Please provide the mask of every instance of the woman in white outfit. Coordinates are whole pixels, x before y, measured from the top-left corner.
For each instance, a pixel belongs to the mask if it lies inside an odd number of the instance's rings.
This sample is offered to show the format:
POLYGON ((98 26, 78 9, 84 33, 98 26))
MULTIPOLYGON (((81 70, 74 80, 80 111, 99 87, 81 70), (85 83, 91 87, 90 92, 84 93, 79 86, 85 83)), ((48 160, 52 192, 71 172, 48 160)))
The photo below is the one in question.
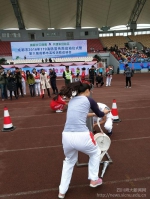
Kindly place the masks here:
POLYGON ((37 97, 39 95, 40 97, 41 93, 40 82, 41 82, 40 77, 40 73, 37 72, 35 68, 32 70, 33 74, 33 75, 35 79, 35 92, 37 97))
POLYGON ((110 66, 109 65, 107 69, 106 67, 106 86, 111 86, 112 77, 113 73, 113 68, 110 66))
POLYGON ((51 97, 50 92, 50 90, 49 90, 51 87, 49 81, 49 77, 47 73, 46 73, 44 69, 42 69, 41 71, 40 78, 41 83, 42 97, 43 100, 45 91, 46 88, 49 97, 51 97))
MULTIPOLYGON (((105 117, 99 118, 99 122, 101 124, 99 125, 104 124, 104 127, 107 131, 107 135, 110 136, 112 135, 113 121, 113 115, 111 113, 110 111, 109 113, 104 116, 105 117)), ((98 107, 99 107, 100 111, 109 110, 111 109, 105 104, 101 103, 97 103, 98 107)), ((97 120, 98 118, 96 117, 94 117, 93 120, 94 120, 94 124, 93 129, 95 129, 95 127, 97 124, 97 120)))
MULTIPOLYGON (((21 68, 20 71, 22 77, 21 81, 22 85, 23 94, 26 95, 26 74, 21 68)), ((20 94, 21 96, 21 93, 20 94)))
POLYGON ((77 161, 78 157, 78 151, 85 153, 89 156, 88 173, 88 178, 90 181, 90 187, 96 187, 102 184, 102 179, 98 177, 100 160, 100 154, 101 152, 99 147, 95 142, 93 133, 88 130, 86 123, 87 117, 92 117, 96 115, 99 117, 102 117, 110 111, 101 112, 98 107, 96 102, 90 97, 90 92, 91 86, 88 84, 79 82, 75 82, 65 86, 61 90, 62 94, 69 98, 72 96, 72 91, 76 91, 77 95, 72 98, 68 103, 67 116, 65 126, 62 135, 62 140, 64 153, 66 157, 63 162, 63 166, 58 198, 64 198, 69 186, 71 179, 74 166, 77 161), (91 108, 94 113, 88 113, 91 108))

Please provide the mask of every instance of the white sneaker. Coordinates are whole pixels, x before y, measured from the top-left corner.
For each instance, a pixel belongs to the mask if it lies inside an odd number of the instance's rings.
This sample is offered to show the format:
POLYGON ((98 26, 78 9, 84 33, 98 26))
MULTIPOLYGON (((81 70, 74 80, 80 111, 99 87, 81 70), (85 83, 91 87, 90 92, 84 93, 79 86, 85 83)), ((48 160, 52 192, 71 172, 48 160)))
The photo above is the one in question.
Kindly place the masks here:
POLYGON ((60 113, 64 111, 58 109, 57 111, 56 109, 56 113, 60 113))

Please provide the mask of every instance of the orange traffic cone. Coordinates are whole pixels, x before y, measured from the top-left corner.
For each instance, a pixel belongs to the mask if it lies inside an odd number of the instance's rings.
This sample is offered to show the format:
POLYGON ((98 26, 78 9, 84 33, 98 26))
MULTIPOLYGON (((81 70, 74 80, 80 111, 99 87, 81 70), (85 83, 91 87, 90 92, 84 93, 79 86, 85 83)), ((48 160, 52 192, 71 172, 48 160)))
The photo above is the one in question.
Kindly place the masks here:
POLYGON ((113 122, 121 122, 121 120, 119 119, 117 107, 115 98, 114 100, 113 98, 112 108, 111 112, 113 116, 113 122))
POLYGON ((2 131, 5 132, 13 131, 16 127, 14 127, 10 118, 9 113, 7 107, 4 107, 4 122, 2 131))

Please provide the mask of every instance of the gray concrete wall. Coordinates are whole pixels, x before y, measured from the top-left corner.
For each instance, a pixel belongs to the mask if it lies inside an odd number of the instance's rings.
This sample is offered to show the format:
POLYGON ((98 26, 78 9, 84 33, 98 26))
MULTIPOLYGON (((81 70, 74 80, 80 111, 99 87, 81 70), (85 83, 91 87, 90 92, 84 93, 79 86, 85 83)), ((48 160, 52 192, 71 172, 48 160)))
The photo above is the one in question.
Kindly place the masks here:
POLYGON ((73 39, 71 40, 84 39, 98 39, 99 37, 99 33, 97 28, 92 28, 90 29, 64 29, 46 30, 0 30, 0 37, 1 41, 29 41, 33 40, 31 38, 31 34, 33 34, 35 35, 35 39, 34 41, 50 41, 64 40, 73 39), (22 37, 8 37, 9 33, 20 33, 20 36, 22 37), (73 38, 69 38, 67 37, 67 33, 71 33, 73 34, 73 38), (53 34, 51 33, 56 33, 54 34, 58 36, 51 36, 48 34, 53 34), (3 33, 6 33, 6 37, 3 37, 3 33))

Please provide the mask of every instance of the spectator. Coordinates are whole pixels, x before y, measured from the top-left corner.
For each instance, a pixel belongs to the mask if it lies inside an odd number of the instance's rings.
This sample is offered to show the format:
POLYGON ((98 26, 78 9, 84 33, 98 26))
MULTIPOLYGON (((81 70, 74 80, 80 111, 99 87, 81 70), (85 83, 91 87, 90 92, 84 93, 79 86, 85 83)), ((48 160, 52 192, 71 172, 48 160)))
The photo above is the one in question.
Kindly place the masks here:
POLYGON ((6 79, 6 75, 3 68, 1 66, 0 69, 0 82, 1 96, 3 102, 5 99, 5 91, 6 79))
POLYGON ((31 74, 29 70, 27 70, 26 75, 27 79, 27 83, 28 83, 31 97, 34 97, 35 95, 35 80, 33 74, 31 74))
POLYGON ((80 74, 80 69, 81 68, 77 67, 76 72, 76 77, 78 78, 80 74))
POLYGON ((69 85, 67 84, 71 83, 72 76, 73 74, 71 70, 69 70, 69 66, 66 66, 66 69, 63 73, 63 77, 65 80, 65 85, 69 85))
POLYGON ((126 88, 131 88, 131 83, 132 69, 128 66, 130 65, 126 64, 125 67, 124 73, 126 77, 126 88))
POLYGON ((22 77, 21 81, 22 85, 23 94, 26 95, 26 74, 25 73, 21 68, 20 71, 22 77))
POLYGON ((82 84, 85 80, 85 74, 86 76, 85 71, 86 69, 84 67, 82 68, 81 79, 82 84))
POLYGON ((42 95, 42 100, 44 97, 45 90, 46 88, 49 98, 51 97, 50 92, 50 90, 49 90, 51 87, 49 81, 49 77, 47 73, 46 73, 44 69, 41 69, 40 79, 41 83, 42 95))
POLYGON ((22 87, 22 76, 18 67, 17 67, 15 71, 15 75, 17 88, 17 97, 19 97, 19 88, 22 96, 23 97, 24 97, 22 87))
POLYGON ((50 58, 49 57, 49 62, 52 63, 52 59, 50 58))
POLYGON ((35 68, 32 69, 34 70, 32 70, 35 81, 35 92, 37 97, 39 95, 40 97, 41 94, 40 81, 41 83, 40 78, 40 73, 37 72, 35 68))
POLYGON ((89 77, 90 81, 94 86, 94 78, 96 74, 95 69, 93 64, 89 70, 89 77))
POLYGON ((99 73, 96 77, 96 86, 98 87, 99 83, 101 88, 102 87, 104 83, 103 81, 103 77, 101 73, 99 73))
POLYGON ((16 80, 15 75, 12 75, 14 74, 10 72, 7 78, 7 87, 10 93, 10 100, 12 100, 12 92, 14 92, 15 98, 18 99, 17 94, 16 90, 17 92, 16 80))
POLYGON ((55 70, 49 69, 50 82, 53 92, 53 94, 58 94, 58 89, 56 83, 56 78, 57 76, 55 70))
POLYGON ((112 77, 113 73, 113 69, 112 66, 108 66, 106 69, 106 86, 111 86, 112 77))

